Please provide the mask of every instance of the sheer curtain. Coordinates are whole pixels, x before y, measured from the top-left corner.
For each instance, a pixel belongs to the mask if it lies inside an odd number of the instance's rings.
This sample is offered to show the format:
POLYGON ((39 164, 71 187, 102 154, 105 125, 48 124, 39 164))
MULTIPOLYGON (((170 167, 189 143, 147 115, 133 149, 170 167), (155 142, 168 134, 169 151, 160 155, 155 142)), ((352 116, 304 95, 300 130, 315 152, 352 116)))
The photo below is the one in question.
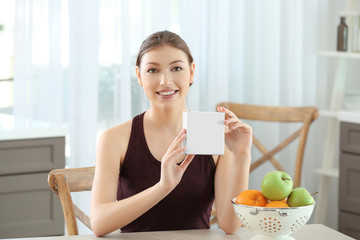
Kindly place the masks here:
MULTIPOLYGON (((221 101, 232 101, 252 104, 293 106, 316 105, 316 91, 317 81, 316 77, 317 53, 317 30, 318 6, 316 1, 197 1, 191 5, 190 1, 181 1, 182 13, 189 12, 188 17, 181 13, 181 34, 188 42, 194 54, 197 68, 197 73, 194 84, 191 88, 188 103, 190 109, 213 111, 216 104, 221 101)), ((299 126, 291 126, 287 129, 280 128, 275 124, 269 124, 264 127, 250 122, 253 126, 254 134, 264 140, 264 144, 270 149, 287 136, 289 131, 299 126)), ((270 168, 262 168, 251 173, 250 188, 259 188, 263 177, 270 168)), ((293 143, 288 151, 280 155, 280 159, 293 159, 297 144, 293 143)), ((307 154, 304 169, 313 167, 313 156, 307 154)), ((315 175, 303 180, 303 183, 312 185, 315 175)), ((285 169, 293 173, 293 164, 286 165, 288 161, 280 161, 285 163, 285 169)), ((253 159, 260 157, 260 153, 254 150, 253 159)), ((311 152, 311 145, 307 145, 307 153, 311 152)))
MULTIPOLYGON (((304 0, 289 1, 277 0, 272 1, 258 0, 197 0, 91 0, 16 0, 15 37, 15 98, 14 115, 46 121, 56 126, 60 125, 68 127, 68 138, 69 150, 66 165, 70 167, 93 166, 95 159, 96 139, 103 130, 128 119, 147 109, 149 103, 137 83, 134 71, 135 60, 138 48, 144 38, 155 31, 167 29, 178 33, 187 41, 194 56, 196 67, 195 82, 191 88, 187 101, 190 110, 213 111, 217 102, 224 101, 234 101, 253 104, 298 106, 307 105, 317 105, 317 66, 318 22, 320 13, 325 15, 331 3, 322 3, 321 12, 318 6, 318 1, 304 0)), ((279 142, 286 133, 275 126, 264 129, 253 125, 254 131, 266 139, 265 143, 279 142)), ((307 144, 304 169, 313 169, 316 163, 314 156, 315 145, 307 144)), ((253 173, 250 182, 252 188, 258 188, 265 170, 253 173)), ((302 182, 314 189, 316 180, 313 173, 302 182)), ((82 205, 88 206, 89 198, 79 198, 82 205)), ((290 152, 280 157, 288 158, 290 152)), ((79 229, 85 234, 86 229, 79 229)))

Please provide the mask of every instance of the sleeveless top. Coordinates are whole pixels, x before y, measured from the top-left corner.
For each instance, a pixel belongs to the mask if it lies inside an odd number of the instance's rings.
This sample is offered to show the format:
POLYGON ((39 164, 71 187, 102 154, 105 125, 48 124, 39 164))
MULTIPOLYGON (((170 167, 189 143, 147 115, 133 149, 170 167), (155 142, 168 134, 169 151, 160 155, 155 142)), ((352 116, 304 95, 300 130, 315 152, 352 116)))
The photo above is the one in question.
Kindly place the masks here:
MULTIPOLYGON (((163 199, 153 207, 129 224, 121 228, 121 232, 159 231, 168 230, 203 229, 210 227, 209 222, 212 207, 214 199, 214 188, 215 164, 212 155, 196 155, 184 173, 182 178, 178 185, 163 199)), ((160 179, 161 166, 161 162, 154 158, 149 149, 145 138, 143 124, 144 113, 133 118, 131 134, 127 151, 122 165, 120 171, 118 183, 117 200, 124 199, 134 195, 158 183, 160 179)))

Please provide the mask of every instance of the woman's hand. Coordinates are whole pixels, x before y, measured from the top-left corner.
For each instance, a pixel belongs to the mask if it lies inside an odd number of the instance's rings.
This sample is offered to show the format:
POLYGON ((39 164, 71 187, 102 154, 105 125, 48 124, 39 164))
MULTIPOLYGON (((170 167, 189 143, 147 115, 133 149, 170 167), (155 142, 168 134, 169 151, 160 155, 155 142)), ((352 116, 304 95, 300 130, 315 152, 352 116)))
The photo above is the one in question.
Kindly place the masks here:
POLYGON ((218 112, 225 112, 225 124, 226 128, 225 135, 225 143, 227 147, 231 152, 239 154, 249 154, 249 156, 251 152, 252 140, 252 128, 237 118, 235 114, 229 110, 223 107, 218 107, 218 112))
POLYGON ((171 191, 173 189, 177 186, 189 164, 190 164, 195 155, 186 155, 183 153, 185 149, 182 145, 182 143, 186 137, 186 132, 183 128, 175 139, 169 147, 167 151, 164 155, 161 160, 161 172, 160 185, 171 191), (181 162, 180 166, 177 164, 181 162))

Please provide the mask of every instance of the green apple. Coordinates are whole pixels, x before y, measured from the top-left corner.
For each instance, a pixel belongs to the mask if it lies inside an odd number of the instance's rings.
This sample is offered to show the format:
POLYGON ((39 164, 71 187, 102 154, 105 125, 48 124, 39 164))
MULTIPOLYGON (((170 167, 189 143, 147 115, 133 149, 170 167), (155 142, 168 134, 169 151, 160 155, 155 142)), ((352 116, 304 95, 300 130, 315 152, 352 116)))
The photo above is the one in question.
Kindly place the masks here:
POLYGON ((264 196, 268 199, 272 201, 277 200, 281 200, 289 196, 293 188, 293 182, 291 178, 286 172, 280 171, 272 171, 268 173, 267 173, 263 179, 262 182, 261 186, 261 190, 264 196))
POLYGON ((304 188, 302 187, 298 187, 294 189, 293 189, 291 193, 288 198, 287 202, 290 207, 297 207, 310 205, 314 203, 315 203, 315 201, 311 194, 304 188))

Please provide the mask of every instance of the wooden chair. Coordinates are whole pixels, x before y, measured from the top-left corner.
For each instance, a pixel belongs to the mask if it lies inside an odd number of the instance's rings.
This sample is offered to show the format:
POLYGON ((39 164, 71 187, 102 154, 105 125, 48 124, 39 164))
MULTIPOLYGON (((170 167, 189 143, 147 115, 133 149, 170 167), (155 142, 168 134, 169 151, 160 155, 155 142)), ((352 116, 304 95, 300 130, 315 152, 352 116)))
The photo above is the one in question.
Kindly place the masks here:
POLYGON ((87 167, 85 168, 61 169, 52 170, 48 176, 48 183, 53 192, 60 198, 61 204, 65 220, 68 235, 78 235, 78 227, 76 219, 77 218, 83 223, 91 230, 90 218, 72 202, 71 192, 91 191, 95 171, 95 167, 87 167))
MULTIPOLYGON (((240 119, 273 122, 295 122, 302 123, 302 126, 296 131, 271 150, 269 150, 253 135, 253 145, 260 150, 263 155, 252 163, 250 168, 250 172, 254 170, 264 163, 268 161, 278 170, 284 171, 284 169, 273 156, 282 150, 292 142, 299 137, 299 141, 296 154, 296 158, 293 161, 295 165, 295 171, 293 175, 293 181, 294 187, 300 186, 304 153, 308 132, 311 124, 318 116, 318 109, 315 107, 295 107, 273 106, 264 106, 226 102, 222 102, 217 105, 217 107, 221 106, 230 110, 240 119)), ((213 209, 213 216, 216 216, 216 213, 213 209)))

